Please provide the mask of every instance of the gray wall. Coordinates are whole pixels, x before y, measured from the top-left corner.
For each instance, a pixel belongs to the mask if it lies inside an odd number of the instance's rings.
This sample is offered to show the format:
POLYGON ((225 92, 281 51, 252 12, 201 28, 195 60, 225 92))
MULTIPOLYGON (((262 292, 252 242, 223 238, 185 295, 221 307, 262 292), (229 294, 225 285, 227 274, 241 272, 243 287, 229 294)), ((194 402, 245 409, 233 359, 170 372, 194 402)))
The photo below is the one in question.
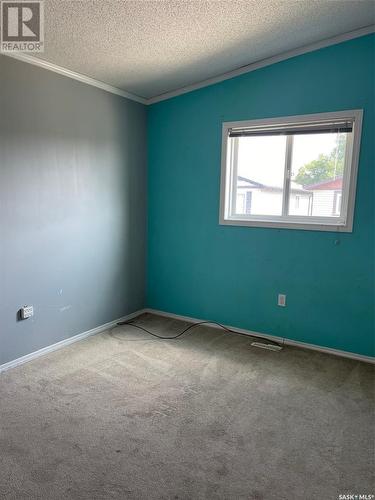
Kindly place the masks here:
POLYGON ((108 322, 143 307, 145 275, 146 177, 146 111, 144 106, 28 64, 0 55, 0 364, 108 322), (22 305, 34 305, 35 317, 24 321, 18 321, 17 312, 22 305))

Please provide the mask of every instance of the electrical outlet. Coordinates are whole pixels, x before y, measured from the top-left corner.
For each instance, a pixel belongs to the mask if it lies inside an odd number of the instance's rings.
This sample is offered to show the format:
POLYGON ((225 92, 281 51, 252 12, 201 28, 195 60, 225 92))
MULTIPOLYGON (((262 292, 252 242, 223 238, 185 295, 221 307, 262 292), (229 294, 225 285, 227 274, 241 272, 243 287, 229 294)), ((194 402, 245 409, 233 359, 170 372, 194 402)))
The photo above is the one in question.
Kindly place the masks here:
POLYGON ((33 306, 23 306, 20 310, 20 315, 23 320, 31 317, 34 315, 33 306))
POLYGON ((278 297, 278 306, 282 307, 286 307, 286 295, 284 294, 279 294, 278 297))

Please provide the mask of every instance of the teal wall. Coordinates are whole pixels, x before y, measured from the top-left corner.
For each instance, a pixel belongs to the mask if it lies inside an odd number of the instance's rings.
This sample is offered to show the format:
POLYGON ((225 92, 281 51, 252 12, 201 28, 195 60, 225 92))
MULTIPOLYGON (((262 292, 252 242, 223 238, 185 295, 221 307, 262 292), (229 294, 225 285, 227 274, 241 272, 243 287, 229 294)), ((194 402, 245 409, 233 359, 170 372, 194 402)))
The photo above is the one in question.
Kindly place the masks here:
POLYGON ((195 317, 214 320, 235 326, 291 339, 367 355, 374 355, 374 186, 374 34, 287 60, 274 65, 150 106, 148 118, 149 161, 148 180, 148 307, 195 317), (354 230, 350 234, 296 230, 226 226, 219 226, 219 205, 221 154, 221 126, 223 121, 240 120, 343 110, 363 107, 364 117, 355 213, 354 230), (287 293, 287 308, 281 308, 276 305, 278 292, 287 293))

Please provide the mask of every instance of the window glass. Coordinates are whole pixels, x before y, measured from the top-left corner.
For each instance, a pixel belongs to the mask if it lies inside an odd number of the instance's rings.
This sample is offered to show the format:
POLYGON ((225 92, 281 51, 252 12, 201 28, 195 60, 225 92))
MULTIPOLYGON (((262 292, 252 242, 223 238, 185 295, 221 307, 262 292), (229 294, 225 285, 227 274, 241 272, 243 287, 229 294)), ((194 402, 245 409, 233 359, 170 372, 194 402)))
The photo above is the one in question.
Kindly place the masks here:
POLYGON ((237 154, 238 161, 237 178, 235 180, 237 196, 237 202, 236 213, 241 215, 245 214, 262 215, 282 215, 283 189, 284 184, 286 136, 272 136, 270 137, 242 137, 234 139, 234 147, 238 149, 237 154), (246 196, 249 201, 246 204, 246 196))
POLYGON ((291 166, 291 177, 289 211, 290 215, 316 216, 321 217, 340 216, 342 190, 347 133, 328 133, 326 134, 296 135, 293 139, 293 152, 291 166), (299 203, 294 203, 298 195, 299 203))

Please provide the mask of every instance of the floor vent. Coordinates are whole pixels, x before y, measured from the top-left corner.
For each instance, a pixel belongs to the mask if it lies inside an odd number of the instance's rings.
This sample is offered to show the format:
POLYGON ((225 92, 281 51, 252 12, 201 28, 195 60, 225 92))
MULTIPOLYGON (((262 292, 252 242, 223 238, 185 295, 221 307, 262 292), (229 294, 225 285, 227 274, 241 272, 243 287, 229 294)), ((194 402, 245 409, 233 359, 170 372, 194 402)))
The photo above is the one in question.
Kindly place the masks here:
POLYGON ((268 344, 260 342, 252 342, 251 345, 252 346, 264 349, 275 351, 280 351, 282 350, 282 346, 280 346, 273 344, 268 344))

